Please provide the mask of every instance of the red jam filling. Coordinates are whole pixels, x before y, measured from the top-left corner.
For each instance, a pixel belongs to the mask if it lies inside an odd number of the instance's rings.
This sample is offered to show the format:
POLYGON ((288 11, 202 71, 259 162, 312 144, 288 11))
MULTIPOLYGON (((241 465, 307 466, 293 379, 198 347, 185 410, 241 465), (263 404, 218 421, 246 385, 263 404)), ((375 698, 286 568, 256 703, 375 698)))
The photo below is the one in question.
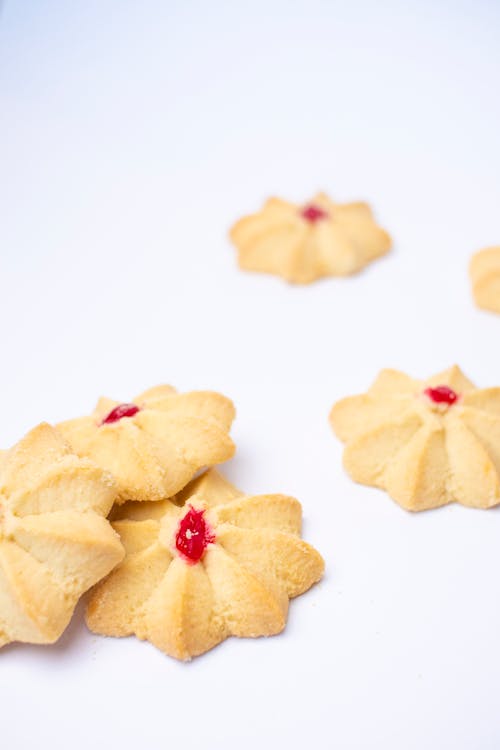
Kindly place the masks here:
POLYGON ((133 417, 140 411, 139 407, 132 403, 122 403, 113 408, 103 420, 102 419, 101 425, 114 423, 126 417, 133 417))
POLYGON ((451 388, 445 385, 441 385, 434 388, 430 387, 424 390, 425 395, 436 404, 444 404, 451 407, 459 398, 458 394, 451 388))
POLYGON ((313 224, 320 220, 328 218, 328 213, 318 206, 314 204, 309 204, 300 211, 302 217, 307 221, 313 224))
POLYGON ((181 553, 185 560, 191 563, 197 563, 203 556, 208 544, 215 542, 215 536, 209 525, 204 518, 205 510, 197 510, 189 505, 189 510, 181 520, 179 524, 175 542, 177 550, 181 553))

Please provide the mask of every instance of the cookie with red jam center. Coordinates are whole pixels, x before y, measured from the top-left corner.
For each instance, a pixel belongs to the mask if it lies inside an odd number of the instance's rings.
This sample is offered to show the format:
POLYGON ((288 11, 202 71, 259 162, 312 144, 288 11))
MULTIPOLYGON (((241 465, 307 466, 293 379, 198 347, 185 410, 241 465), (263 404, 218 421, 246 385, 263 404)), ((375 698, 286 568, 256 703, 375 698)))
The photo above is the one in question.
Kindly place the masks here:
POLYGON ((245 496, 213 469, 193 481, 173 499, 157 503, 126 503, 115 510, 113 525, 126 549, 126 557, 105 581, 96 587, 89 603, 86 617, 89 628, 95 633, 118 636, 134 634, 151 642, 165 653, 185 661, 210 649, 229 636, 249 637, 268 636, 281 632, 286 624, 289 599, 303 593, 322 577, 324 563, 318 552, 300 538, 301 506, 296 499, 282 495, 245 496))
POLYGON ((77 454, 91 459, 98 465, 112 473, 118 485, 118 504, 127 500, 156 501, 172 496, 186 485, 200 469, 220 463, 232 457, 235 447, 228 433, 235 415, 234 406, 229 399, 215 392, 201 391, 179 394, 170 386, 159 386, 148 390, 128 402, 119 402, 104 398, 100 399, 93 413, 89 416, 73 419, 59 424, 58 428, 77 454))
POLYGON ((326 276, 342 276, 356 273, 369 263, 387 253, 391 246, 391 238, 375 221, 370 208, 366 203, 337 204, 332 201, 323 193, 318 193, 309 203, 298 205, 276 198, 268 199, 260 211, 237 221, 230 231, 230 237, 238 252, 239 266, 245 270, 263 272, 280 276, 292 283, 306 284, 326 276))
POLYGON ((331 427, 345 445, 343 461, 347 472, 355 481, 384 489, 404 508, 414 511, 429 509, 454 502, 477 508, 490 508, 500 503, 500 387, 479 389, 455 366, 425 381, 419 381, 395 370, 383 370, 366 394, 344 398, 333 406, 330 416, 331 427))

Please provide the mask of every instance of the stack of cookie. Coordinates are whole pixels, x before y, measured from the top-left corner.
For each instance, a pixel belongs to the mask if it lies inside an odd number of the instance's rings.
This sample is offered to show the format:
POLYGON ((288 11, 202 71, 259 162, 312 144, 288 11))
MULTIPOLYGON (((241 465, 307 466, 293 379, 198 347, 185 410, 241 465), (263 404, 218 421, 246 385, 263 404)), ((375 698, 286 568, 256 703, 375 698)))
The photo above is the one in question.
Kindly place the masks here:
MULTIPOLYGON (((231 635, 254 637, 279 633, 286 624, 289 599, 303 593, 322 577, 324 566, 320 553, 300 539, 301 506, 295 499, 282 495, 245 496, 212 468, 232 457, 235 447, 228 433, 236 412, 230 400, 214 392, 177 393, 171 386, 157 386, 126 404, 101 398, 92 414, 53 426, 39 425, 11 450, 0 455, 0 646, 13 641, 52 643, 62 634, 82 593, 93 587, 85 617, 92 632, 115 636, 136 635, 176 658, 187 659, 204 652, 231 635)), ((500 504, 500 388, 477 389, 456 366, 423 382, 393 370, 384 370, 366 394, 345 398, 334 406, 329 417, 334 431, 345 444, 344 463, 353 480, 385 489, 405 510, 420 511, 454 502, 486 509, 500 504)), ((280 275, 292 283, 309 283, 322 277, 354 274, 390 250, 391 240, 365 203, 336 204, 321 192, 308 204, 298 206, 280 199, 270 199, 261 211, 237 221, 231 232, 242 268, 280 275)), ((469 267, 477 305, 500 313, 500 248, 490 248, 475 255, 469 267)))
POLYGON ((204 652, 231 635, 253 637, 278 633, 285 627, 289 599, 305 591, 323 575, 324 562, 317 551, 300 539, 301 507, 297 500, 283 495, 245 496, 211 467, 229 459, 236 449, 228 433, 236 412, 230 400, 212 391, 179 394, 169 385, 148 389, 128 404, 100 399, 92 415, 64 422, 54 428, 45 423, 33 429, 20 443, 0 456, 0 645, 15 641, 43 644, 56 642, 68 624, 80 595, 93 586, 85 618, 92 632, 117 636, 136 634, 176 658, 187 659, 204 652))

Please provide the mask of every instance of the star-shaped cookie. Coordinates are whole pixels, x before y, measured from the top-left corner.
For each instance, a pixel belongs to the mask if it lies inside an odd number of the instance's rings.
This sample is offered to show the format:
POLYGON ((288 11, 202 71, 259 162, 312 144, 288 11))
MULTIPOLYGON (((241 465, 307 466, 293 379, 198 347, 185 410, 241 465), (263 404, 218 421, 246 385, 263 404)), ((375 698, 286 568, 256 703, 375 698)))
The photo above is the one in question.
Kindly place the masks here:
POLYGON ((172 386, 159 386, 149 389, 126 404, 101 397, 91 416, 74 419, 59 424, 58 428, 78 455, 87 457, 113 474, 118 486, 118 502, 129 500, 150 501, 168 498, 184 487, 200 469, 228 460, 234 454, 235 446, 228 434, 235 412, 231 401, 218 393, 200 391, 178 394, 172 386))
POLYGON ((492 247, 483 250, 475 254, 472 258, 470 264, 470 274, 474 299, 478 307, 500 314, 500 247, 492 247))
POLYGON ((203 653, 231 635, 243 637, 267 636, 278 633, 285 627, 289 600, 305 591, 322 576, 324 564, 319 552, 300 539, 301 507, 297 500, 283 495, 245 496, 221 477, 214 469, 194 481, 176 498, 158 503, 129 503, 117 508, 113 524, 126 549, 126 558, 106 580, 95 588, 87 610, 87 623, 92 632, 115 636, 136 635, 151 642, 167 654, 185 660, 203 653))
POLYGON ((297 205, 278 198, 269 198, 259 212, 240 219, 231 229, 230 236, 238 251, 239 264, 242 269, 279 275, 291 283, 306 284, 325 276, 343 276, 355 273, 372 261, 388 252, 391 246, 391 237, 376 224, 369 206, 362 202, 343 204, 334 203, 323 193, 319 193, 307 204, 297 205))
POLYGON ((489 508, 500 503, 500 388, 477 389, 456 366, 425 381, 416 380, 396 370, 383 370, 366 394, 345 398, 334 405, 329 417, 333 430, 345 444, 344 465, 350 476, 357 482, 382 488, 404 508, 415 511, 433 508, 453 502, 476 508, 489 508))
POLYGON ((87 460, 76 457, 55 430, 47 424, 41 424, 30 432, 12 449, 2 454, 0 462, 0 646, 15 640, 38 644, 52 643, 58 639, 68 624, 78 599, 89 588, 107 575, 125 554, 119 538, 106 519, 116 495, 116 486, 111 476, 87 460))

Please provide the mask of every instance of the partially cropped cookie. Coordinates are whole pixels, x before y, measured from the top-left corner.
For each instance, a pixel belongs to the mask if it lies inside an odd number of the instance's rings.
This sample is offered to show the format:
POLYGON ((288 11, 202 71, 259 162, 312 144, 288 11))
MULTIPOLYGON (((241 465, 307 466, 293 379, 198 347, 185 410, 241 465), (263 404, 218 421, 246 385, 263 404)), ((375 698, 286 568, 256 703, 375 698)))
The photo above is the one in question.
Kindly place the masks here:
POLYGON ((165 653, 182 660, 187 660, 208 650, 229 636, 252 637, 273 635, 284 629, 286 623, 289 599, 303 593, 322 577, 324 566, 322 558, 315 549, 300 539, 301 507, 297 500, 283 495, 245 496, 221 477, 214 469, 194 481, 172 502, 167 500, 160 503, 128 503, 118 508, 113 525, 126 548, 126 558, 107 579, 95 588, 87 609, 87 624, 94 633, 115 636, 136 635, 151 642, 165 653))
POLYGON ((474 299, 478 307, 500 314, 500 247, 492 247, 483 250, 477 253, 472 257, 470 265, 470 274, 474 299))
POLYGON ((351 477, 357 482, 382 488, 404 508, 415 511, 433 508, 453 502, 476 508, 489 508, 500 503, 500 387, 479 389, 455 366, 425 381, 416 380, 396 370, 383 370, 366 394, 345 398, 334 405, 330 415, 331 424, 338 437, 345 443, 344 466, 351 477))
POLYGON ((11 450, 2 454, 0 464, 0 646, 13 641, 43 644, 55 642, 67 626, 77 602, 83 593, 106 575, 122 560, 124 553, 119 537, 106 519, 116 495, 116 487, 111 476, 91 463, 72 454, 64 440, 48 424, 41 424, 30 432, 11 450))
POLYGON ((343 276, 355 273, 374 260, 387 253, 391 246, 391 239, 388 233, 376 224, 369 206, 362 202, 342 204, 333 203, 324 193, 319 193, 308 204, 298 205, 276 198, 268 199, 260 211, 239 220, 231 229, 230 236, 238 251, 239 264, 242 269, 279 275, 291 283, 306 284, 326 276, 343 276))
POLYGON ((231 400, 215 392, 194 392, 179 394, 170 385, 153 388, 141 394, 127 404, 101 398, 91 416, 74 419, 59 424, 58 428, 78 455, 87 457, 112 473, 118 485, 118 503, 128 500, 155 501, 170 497, 186 485, 201 468, 218 464, 232 457, 235 447, 228 433, 235 414, 231 400))

